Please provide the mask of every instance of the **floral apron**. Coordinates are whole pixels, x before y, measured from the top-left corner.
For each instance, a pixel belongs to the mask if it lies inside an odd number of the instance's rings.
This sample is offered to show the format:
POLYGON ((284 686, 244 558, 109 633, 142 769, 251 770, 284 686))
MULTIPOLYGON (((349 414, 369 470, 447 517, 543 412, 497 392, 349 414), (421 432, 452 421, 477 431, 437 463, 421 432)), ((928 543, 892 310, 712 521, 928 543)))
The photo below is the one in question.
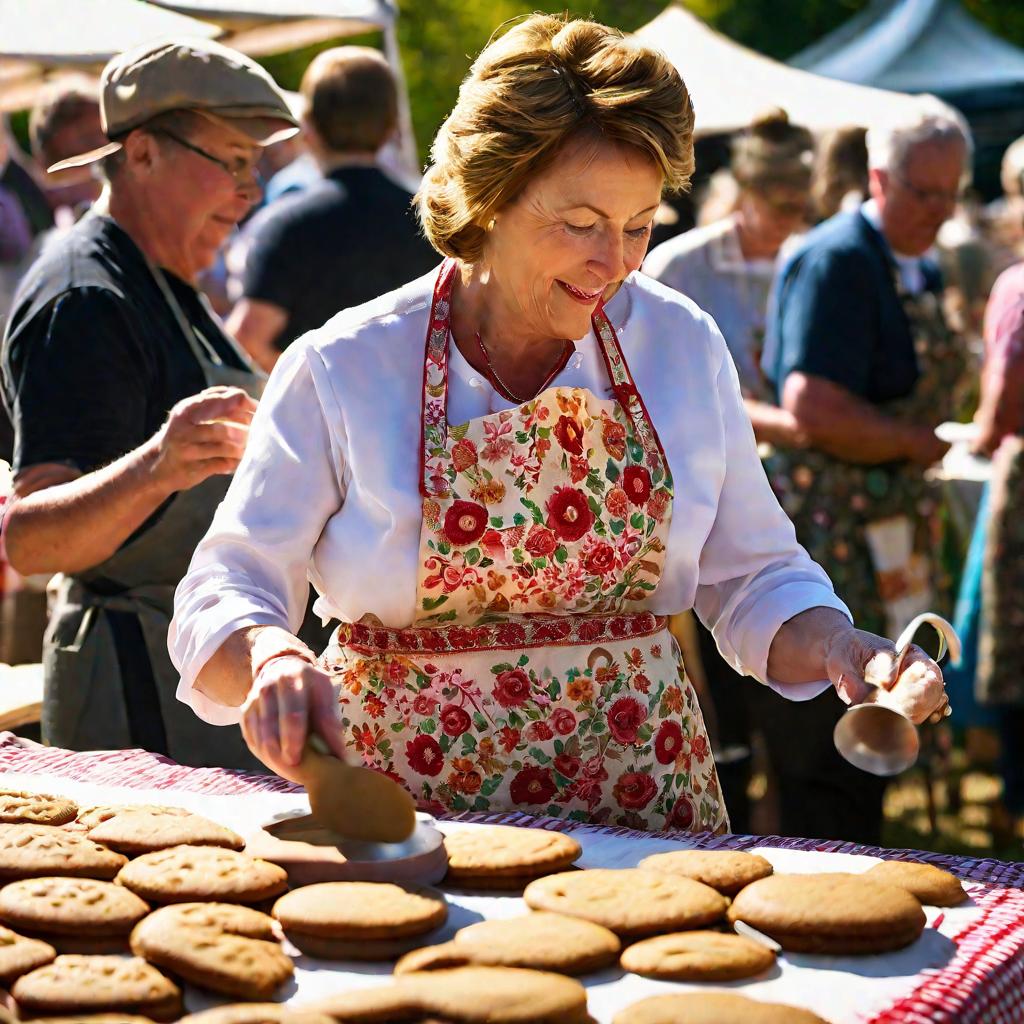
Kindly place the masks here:
POLYGON ((449 260, 442 268, 435 289, 425 355, 421 453, 423 512, 415 623, 399 630, 367 622, 340 625, 323 661, 337 682, 347 745, 367 764, 410 787, 422 808, 436 812, 513 810, 653 830, 725 831, 728 823, 703 718, 665 619, 644 609, 663 572, 674 487, 662 447, 629 372, 612 325, 599 306, 592 319, 616 398, 605 400, 582 388, 552 387, 520 406, 450 427, 447 421, 449 301, 457 265, 449 260))
MULTIPOLYGON (((798 540, 827 572, 839 596, 847 603, 859 628, 895 638, 919 612, 945 608, 950 602, 950 584, 940 559, 943 523, 940 492, 925 479, 924 468, 907 462, 869 466, 846 463, 819 452, 779 449, 764 464, 780 503, 795 525, 798 540)), ((894 267, 894 279, 913 339, 920 374, 911 395, 880 406, 888 415, 933 427, 955 417, 956 396, 965 379, 967 359, 963 344, 947 327, 937 295, 929 290, 913 296, 904 289, 894 267)))

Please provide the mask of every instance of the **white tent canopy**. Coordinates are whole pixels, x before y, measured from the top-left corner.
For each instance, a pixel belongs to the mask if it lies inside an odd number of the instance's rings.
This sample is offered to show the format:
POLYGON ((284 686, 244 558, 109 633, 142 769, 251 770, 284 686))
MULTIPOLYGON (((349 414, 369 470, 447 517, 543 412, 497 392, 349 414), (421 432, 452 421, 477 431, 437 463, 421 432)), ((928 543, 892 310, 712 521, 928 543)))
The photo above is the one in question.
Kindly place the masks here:
POLYGON ((96 71, 116 53, 154 39, 173 34, 217 38, 224 31, 218 26, 136 0, 33 0, 0 0, 0 110, 18 110, 30 105, 49 74, 56 69, 69 68, 96 71))
POLYGON ((662 51, 678 69, 694 101, 697 135, 735 131, 747 125, 768 108, 776 106, 786 109, 791 121, 817 132, 847 125, 873 126, 909 116, 923 106, 945 106, 932 96, 921 97, 847 83, 795 69, 750 50, 719 33, 682 7, 673 4, 635 34, 647 45, 662 51))

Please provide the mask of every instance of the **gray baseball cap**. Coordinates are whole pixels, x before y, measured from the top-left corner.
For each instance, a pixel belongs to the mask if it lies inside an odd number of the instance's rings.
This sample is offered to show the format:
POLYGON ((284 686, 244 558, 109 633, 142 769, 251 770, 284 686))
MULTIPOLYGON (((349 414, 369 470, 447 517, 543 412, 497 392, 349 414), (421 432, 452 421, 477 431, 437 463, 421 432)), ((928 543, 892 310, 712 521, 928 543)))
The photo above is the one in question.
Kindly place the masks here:
POLYGON ((194 110, 220 117, 261 145, 283 140, 299 132, 298 122, 283 93, 266 70, 244 54, 209 40, 176 38, 134 48, 117 55, 104 68, 100 81, 102 127, 111 142, 94 150, 63 160, 49 168, 50 172, 87 164, 119 150, 124 136, 160 113, 181 109, 194 110))

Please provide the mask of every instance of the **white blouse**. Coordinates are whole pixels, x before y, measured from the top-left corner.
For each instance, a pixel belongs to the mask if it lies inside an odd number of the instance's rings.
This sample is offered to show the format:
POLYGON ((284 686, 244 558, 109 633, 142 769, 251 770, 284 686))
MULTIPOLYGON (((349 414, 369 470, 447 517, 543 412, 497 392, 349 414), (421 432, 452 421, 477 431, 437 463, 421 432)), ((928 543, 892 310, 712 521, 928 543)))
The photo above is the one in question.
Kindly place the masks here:
MULTIPOLYGON (((392 628, 409 626, 415 612, 421 513, 419 454, 425 336, 436 271, 392 293, 340 314, 290 347, 276 366, 253 421, 245 455, 177 593, 168 640, 172 660, 182 674, 177 696, 212 724, 238 722, 241 709, 220 705, 194 690, 193 683, 204 664, 234 630, 261 623, 296 630, 304 615, 308 578, 320 595, 314 608, 325 619, 356 621, 369 614, 392 628)), ((822 570, 807 556, 769 487, 741 399, 735 368, 717 326, 688 299, 641 274, 631 275, 606 307, 630 368, 665 449, 676 485, 667 555, 661 583, 644 607, 660 615, 695 609, 730 664, 795 699, 808 699, 828 687, 827 681, 782 687, 767 678, 768 649, 780 625, 804 610, 823 605, 849 614, 822 570)), ((451 346, 448 418, 454 424, 511 406, 451 346)), ((550 386, 583 387, 605 397, 612 391, 593 333, 576 342, 576 353, 550 386)))

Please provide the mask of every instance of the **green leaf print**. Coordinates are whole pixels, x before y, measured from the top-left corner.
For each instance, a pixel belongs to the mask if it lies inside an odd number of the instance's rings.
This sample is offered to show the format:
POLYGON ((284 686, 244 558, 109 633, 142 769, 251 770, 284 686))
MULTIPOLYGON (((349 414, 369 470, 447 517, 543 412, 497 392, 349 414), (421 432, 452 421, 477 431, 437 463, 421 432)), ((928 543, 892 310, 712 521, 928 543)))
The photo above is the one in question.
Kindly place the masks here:
POLYGON ((486 796, 490 796, 494 794, 501 784, 502 778, 500 775, 484 780, 481 786, 481 795, 486 796))
POLYGON ((591 496, 588 499, 588 505, 597 520, 601 519, 602 507, 595 497, 591 496))
POLYGON ((654 732, 653 727, 648 723, 646 723, 638 729, 637 736, 638 741, 645 744, 650 740, 654 732))
POLYGON ((525 557, 521 549, 517 547, 513 551, 513 561, 517 564, 521 564, 525 561, 525 557))
POLYGON ((556 784, 559 790, 564 790, 571 784, 572 780, 560 774, 557 770, 553 770, 553 776, 556 784))
POLYGON ((547 815, 552 817, 556 817, 560 816, 561 810, 557 804, 550 804, 547 809, 547 815))
POLYGON ((433 719, 427 718, 420 723, 419 730, 431 736, 436 730, 436 724, 433 719))
POLYGON ((521 526, 526 524, 527 520, 525 516, 521 513, 517 512, 518 513, 513 514, 512 519, 513 525, 517 526, 521 526))
POLYGON ((539 764, 544 765, 551 763, 551 759, 540 747, 533 747, 528 750, 529 755, 539 764))
POLYGON ((625 521, 618 519, 612 519, 609 523, 609 527, 613 535, 617 536, 621 535, 625 527, 625 521))
POLYGON ((534 523, 539 525, 543 525, 545 521, 543 513, 537 504, 522 496, 520 499, 521 504, 529 510, 532 516, 534 523))
POLYGON ((514 728, 521 729, 525 723, 524 719, 516 711, 510 711, 507 719, 508 725, 514 728))
POLYGON ((541 556, 533 559, 532 564, 535 568, 542 569, 547 567, 548 562, 547 557, 541 556))
POLYGON ((605 475, 608 480, 613 483, 619 479, 620 475, 620 470, 613 460, 609 457, 605 471, 605 475))
POLYGON ((422 604, 423 610, 428 611, 434 610, 448 601, 448 595, 442 595, 436 598, 424 598, 422 604))
POLYGON ((484 715, 477 710, 473 715, 473 723, 477 730, 484 731, 489 729, 490 724, 484 715))
POLYGON ((494 564, 494 560, 488 557, 484 557, 479 564, 479 569, 484 569, 488 568, 494 564))
POLYGON ((478 795, 474 801, 473 806, 473 810, 478 811, 487 811, 489 808, 489 804, 487 800, 480 795, 478 795))
POLYGON ((508 671, 512 669, 513 665, 507 662, 504 662, 491 666, 491 672, 496 675, 500 673, 508 671))
POLYGON ((572 810, 567 816, 568 820, 583 822, 590 822, 590 815, 588 811, 580 809, 582 810, 572 810))
POLYGON ((451 737, 444 733, 442 733, 438 739, 438 742, 443 752, 447 754, 450 750, 451 746, 451 737))
POLYGON ((600 719, 594 719, 591 723, 591 731, 595 734, 603 734, 606 730, 606 724, 600 719))
POLYGON ((561 686, 557 680, 552 680, 547 687, 547 694, 554 700, 558 699, 561 693, 561 686))
POLYGON ((403 731, 406 727, 403 722, 395 722, 390 725, 391 731, 395 733, 399 733, 403 731))
POLYGON ((480 550, 477 548, 470 548, 465 553, 465 561, 470 566, 474 566, 480 560, 481 554, 480 550))
POLYGON ((645 524, 645 516, 637 511, 630 518, 630 524, 633 529, 640 530, 644 528, 645 524))
POLYGON ((525 431, 518 431, 515 436, 518 444, 523 445, 527 444, 530 440, 529 433, 525 431))
POLYGON ((389 739, 384 739, 378 745, 378 751, 387 762, 393 759, 393 752, 391 742, 389 739))
POLYGON ((528 655, 524 653, 520 657, 517 663, 517 667, 524 667, 528 664, 530 659, 528 655))
POLYGON ((448 429, 450 436, 457 440, 461 440, 466 437, 468 430, 469 422, 455 425, 450 425, 448 429))
POLYGON ((556 755, 561 755, 564 751, 564 744, 561 739, 555 738, 554 743, 554 747, 556 755))
POLYGON ((443 555, 448 555, 451 551, 451 546, 447 541, 443 541, 438 544, 438 552, 443 555))
POLYGON ((568 557, 568 553, 565 547, 560 545, 554 550, 553 557, 557 564, 562 565, 566 563, 568 557))
POLYGON ((539 427, 537 430, 537 434, 540 438, 545 439, 549 439, 551 435, 552 428, 548 427, 539 427))
POLYGON ((475 736, 471 733, 467 732, 462 734, 461 738, 462 744, 462 754, 468 754, 474 752, 477 748, 477 744, 475 736))
POLYGON ((500 529, 503 525, 503 521, 502 517, 492 516, 489 520, 490 526, 496 529, 500 529))
POLYGON ((634 438, 630 437, 627 440, 627 445, 631 459, 636 463, 642 464, 644 460, 644 454, 642 446, 634 438))

